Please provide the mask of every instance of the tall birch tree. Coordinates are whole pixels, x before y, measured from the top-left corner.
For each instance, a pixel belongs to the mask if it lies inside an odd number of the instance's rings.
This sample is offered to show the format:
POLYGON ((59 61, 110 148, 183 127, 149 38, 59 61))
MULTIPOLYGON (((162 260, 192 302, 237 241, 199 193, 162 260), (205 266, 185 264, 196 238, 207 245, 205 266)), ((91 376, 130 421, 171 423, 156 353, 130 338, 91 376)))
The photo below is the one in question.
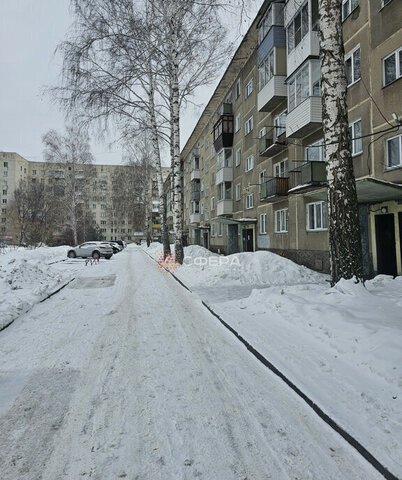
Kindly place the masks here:
POLYGON ((348 127, 348 113, 346 100, 347 92, 347 83, 344 62, 344 53, 341 10, 343 0, 319 0, 321 78, 323 129, 327 164, 329 218, 329 231, 331 280, 332 286, 342 278, 348 279, 354 277, 361 282, 363 273, 362 260, 362 248, 361 244, 356 186, 352 160, 348 127))

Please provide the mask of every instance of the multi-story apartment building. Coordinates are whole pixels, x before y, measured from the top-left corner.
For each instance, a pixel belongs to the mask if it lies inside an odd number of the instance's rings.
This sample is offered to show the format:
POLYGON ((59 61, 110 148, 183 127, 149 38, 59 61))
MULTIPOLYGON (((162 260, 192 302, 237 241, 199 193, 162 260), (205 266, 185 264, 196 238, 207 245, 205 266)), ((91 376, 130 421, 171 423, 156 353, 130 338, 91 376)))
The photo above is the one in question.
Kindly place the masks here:
MULTIPOLYGON (((135 194, 133 183, 136 177, 130 178, 129 167, 122 165, 117 166, 92 164, 93 165, 79 165, 75 173, 76 178, 85 179, 85 181, 79 188, 85 191, 86 208, 92 217, 104 240, 114 240, 121 239, 129 243, 145 238, 140 219, 137 223, 135 216, 121 213, 121 205, 128 202, 128 198, 118 198, 121 185, 122 177, 126 178, 124 195, 129 196, 131 190, 135 194)), ((52 182, 61 182, 65 176, 64 166, 45 162, 32 162, 25 159, 16 153, 0 152, 0 174, 2 182, 0 229, 0 238, 5 238, 12 242, 18 243, 19 235, 16 224, 12 217, 10 209, 14 198, 14 192, 22 180, 32 183, 48 184, 52 182)), ((156 179, 151 177, 149 181, 152 200, 152 234, 155 239, 160 238, 159 201, 157 194, 156 179)), ((169 169, 165 168, 162 176, 167 177, 169 169)))
MULTIPOLYGON (((222 253, 267 249, 321 271, 329 271, 327 216, 327 193, 322 124, 317 0, 289 0, 281 3, 267 0, 263 4, 211 98, 182 152, 184 164, 184 223, 188 230, 190 242, 200 244, 222 253)), ((359 206, 365 273, 368 277, 375 273, 402 274, 402 133, 397 123, 402 116, 401 96, 402 92, 402 10, 397 0, 344 0, 342 5, 346 72, 348 80, 348 102, 351 142, 359 206)))

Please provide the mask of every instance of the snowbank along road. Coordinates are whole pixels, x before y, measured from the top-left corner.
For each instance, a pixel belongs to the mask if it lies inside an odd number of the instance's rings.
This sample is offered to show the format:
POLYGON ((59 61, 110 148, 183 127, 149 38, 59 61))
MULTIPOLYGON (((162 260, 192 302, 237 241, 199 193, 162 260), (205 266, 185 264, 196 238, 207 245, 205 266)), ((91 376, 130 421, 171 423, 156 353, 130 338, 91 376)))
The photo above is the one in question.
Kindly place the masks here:
POLYGON ((56 295, 19 318, 0 334, 0 474, 1 480, 115 479, 158 480, 201 479, 214 480, 251 479, 296 480, 368 480, 383 478, 341 438, 326 425, 287 387, 256 360, 202 305, 197 296, 188 292, 169 276, 158 271, 154 262, 139 248, 132 246, 113 258, 93 267, 83 267, 76 280, 56 295))

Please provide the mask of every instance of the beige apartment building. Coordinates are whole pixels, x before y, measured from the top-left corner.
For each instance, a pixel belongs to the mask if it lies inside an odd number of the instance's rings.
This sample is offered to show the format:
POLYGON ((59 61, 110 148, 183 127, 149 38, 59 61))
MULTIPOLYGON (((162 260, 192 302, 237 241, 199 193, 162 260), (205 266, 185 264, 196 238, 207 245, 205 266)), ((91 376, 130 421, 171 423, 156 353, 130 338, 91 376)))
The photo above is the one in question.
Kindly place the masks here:
MULTIPOLYGON (((329 271, 327 216, 327 193, 322 126, 317 0, 275 2, 267 0, 263 4, 217 87, 182 152, 184 183, 184 223, 188 242, 203 245, 214 251, 227 254, 241 251, 270 250, 320 271, 329 271)), ((371 276, 377 273, 402 274, 402 133, 399 122, 402 117, 402 10, 398 0, 344 0, 342 6, 346 69, 349 86, 348 99, 351 145, 356 179, 364 260, 365 276, 371 276)))
MULTIPOLYGON (((76 171, 76 178, 86 179, 84 183, 86 208, 92 216, 94 224, 98 227, 103 240, 123 240, 129 243, 138 241, 145 238, 142 224, 138 224, 133 220, 134 216, 121 214, 119 205, 113 205, 113 192, 122 174, 126 173, 129 167, 121 165, 117 166, 92 164, 93 165, 80 165, 76 171)), ((14 197, 14 192, 22 179, 30 183, 48 184, 52 181, 56 182, 63 179, 65 174, 63 166, 44 162, 30 162, 16 153, 0 152, 0 175, 2 182, 0 228, 0 238, 12 243, 19 243, 19 233, 11 215, 10 211, 14 197)), ((157 192, 156 178, 152 176, 150 180, 152 223, 152 235, 155 240, 160 238, 159 200, 157 192)), ((162 176, 167 177, 169 169, 165 168, 162 176)))

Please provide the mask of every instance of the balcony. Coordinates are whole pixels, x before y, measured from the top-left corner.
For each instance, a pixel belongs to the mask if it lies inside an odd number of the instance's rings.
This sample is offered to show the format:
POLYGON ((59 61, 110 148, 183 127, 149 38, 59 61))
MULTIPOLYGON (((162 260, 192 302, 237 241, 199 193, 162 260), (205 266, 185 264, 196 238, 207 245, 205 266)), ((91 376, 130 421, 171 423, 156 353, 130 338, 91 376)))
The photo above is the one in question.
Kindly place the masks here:
POLYGON ((259 139, 259 155, 268 158, 273 156, 283 151, 286 147, 285 143, 280 142, 276 141, 274 142, 272 137, 271 137, 266 136, 259 139))
POLYGON ((234 127, 233 123, 232 104, 222 104, 222 112, 230 111, 230 113, 222 113, 218 120, 215 124, 213 129, 214 141, 214 147, 216 152, 220 151, 223 148, 231 148, 233 145, 233 135, 234 127))
POLYGON ((224 182, 232 182, 233 180, 233 168, 231 167, 221 167, 216 173, 216 178, 215 185, 217 185, 224 182))
POLYGON ((319 161, 312 161, 306 163, 295 169, 289 172, 289 193, 305 192, 326 184, 327 183, 326 168, 326 163, 319 161))
POLYGON ((200 201, 200 191, 192 191, 190 194, 190 200, 193 201, 198 201, 196 202, 200 201))
POLYGON ((322 109, 321 96, 311 96, 308 97, 288 113, 286 125, 286 136, 292 138, 299 138, 308 135, 319 128, 322 124, 322 109))
POLYGON ((221 200, 217 202, 217 214, 218 216, 225 215, 229 215, 233 213, 233 201, 231 200, 221 200))
POLYGON ((275 177, 263 183, 261 186, 260 198, 270 201, 275 201, 276 197, 285 196, 288 194, 289 184, 289 177, 275 177))
POLYGON ((199 180, 200 178, 200 170, 198 169, 192 169, 190 175, 190 179, 191 181, 195 180, 199 180))
POLYGON ((258 107, 258 111, 262 111, 267 112, 271 111, 279 105, 287 96, 287 88, 285 84, 286 76, 278 75, 274 75, 264 87, 259 91, 257 103, 258 107))
POLYGON ((195 223, 199 223, 200 221, 200 217, 201 217, 200 213, 194 213, 190 214, 190 222, 191 224, 195 223))

